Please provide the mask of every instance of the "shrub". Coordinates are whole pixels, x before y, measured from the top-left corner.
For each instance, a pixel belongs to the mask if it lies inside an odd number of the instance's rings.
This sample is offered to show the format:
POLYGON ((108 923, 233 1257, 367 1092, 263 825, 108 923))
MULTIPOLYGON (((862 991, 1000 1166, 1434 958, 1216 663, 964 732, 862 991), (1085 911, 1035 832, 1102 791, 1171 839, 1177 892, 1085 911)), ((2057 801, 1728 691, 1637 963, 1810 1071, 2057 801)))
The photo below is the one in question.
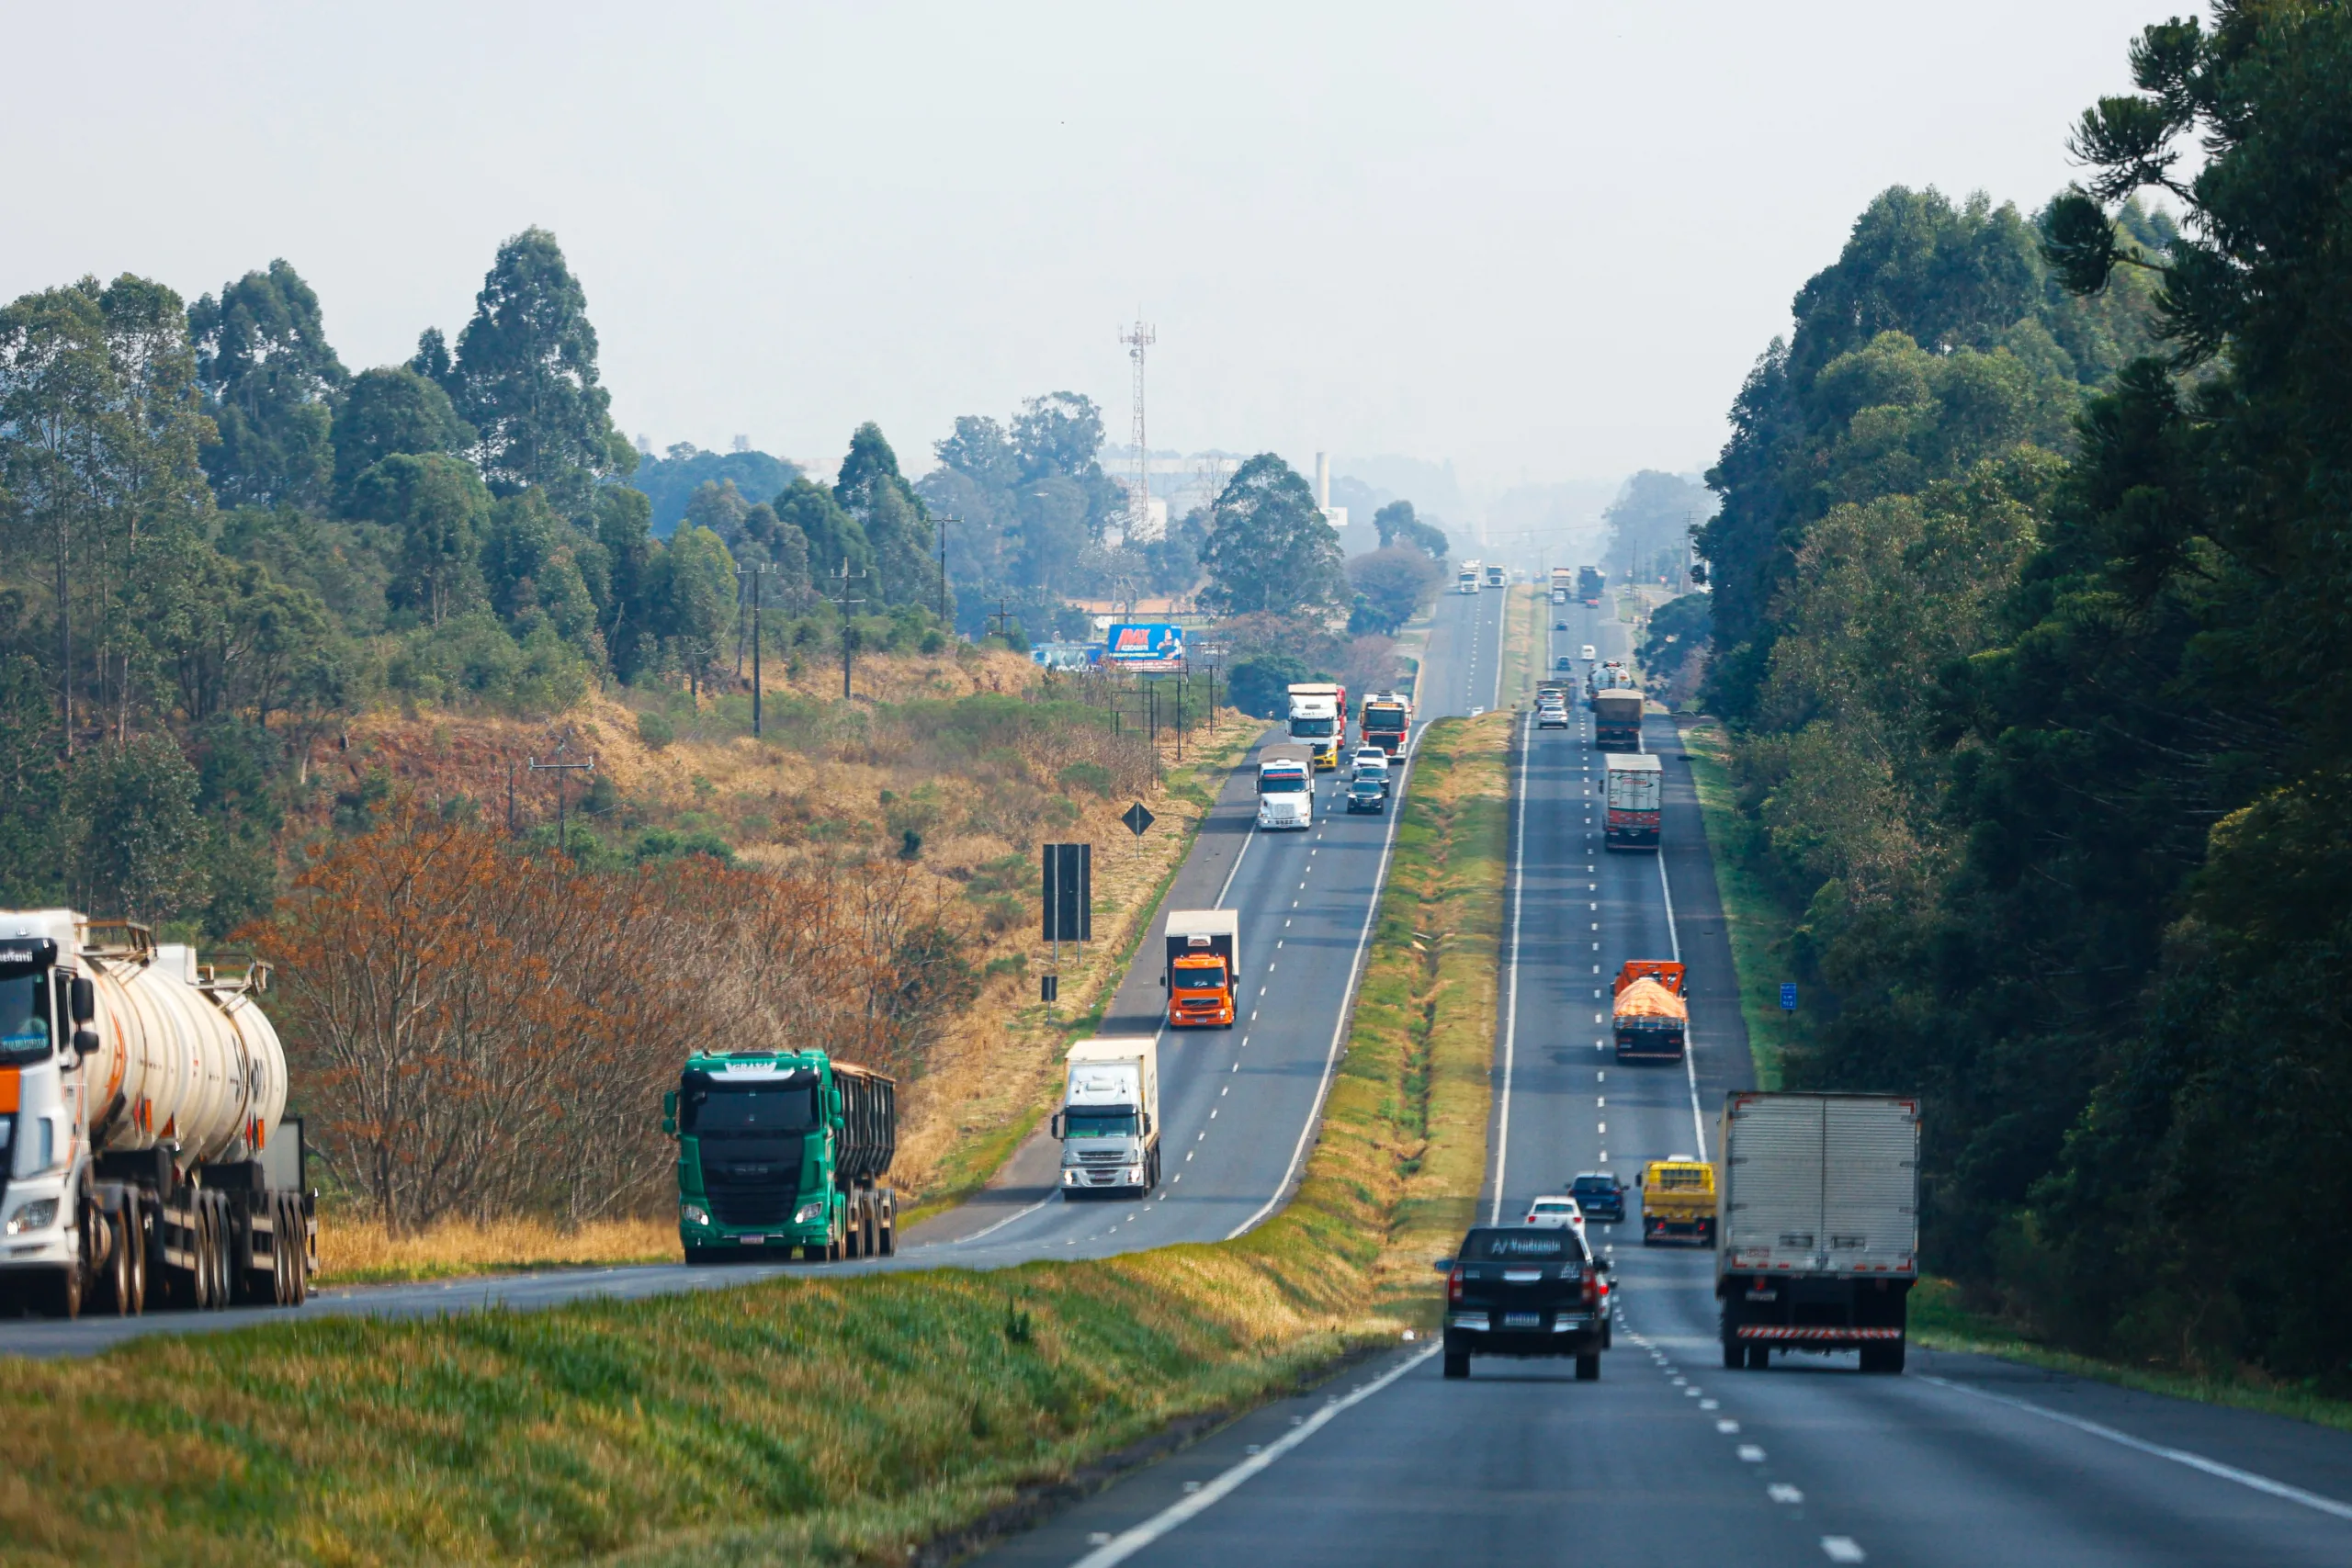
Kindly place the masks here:
POLYGON ((639 739, 643 744, 657 750, 667 747, 676 739, 675 728, 665 716, 655 712, 648 712, 639 715, 637 728, 639 739))

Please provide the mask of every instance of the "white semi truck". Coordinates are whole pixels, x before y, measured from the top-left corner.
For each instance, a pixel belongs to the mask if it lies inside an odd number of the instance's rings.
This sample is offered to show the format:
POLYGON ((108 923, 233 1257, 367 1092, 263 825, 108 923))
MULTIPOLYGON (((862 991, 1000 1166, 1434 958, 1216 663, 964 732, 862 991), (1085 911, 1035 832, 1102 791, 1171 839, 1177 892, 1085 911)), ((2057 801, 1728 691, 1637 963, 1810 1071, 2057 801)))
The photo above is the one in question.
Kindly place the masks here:
POLYGON ((1463 594, 1476 594, 1480 592, 1482 581, 1482 564, 1476 560, 1466 560, 1461 562, 1456 580, 1456 592, 1463 594))
POLYGON ((1159 1179, 1159 1134, 1156 1036, 1091 1038, 1075 1043, 1067 1054, 1065 1103, 1052 1120, 1051 1134, 1062 1142, 1061 1185, 1067 1197, 1094 1192, 1148 1191, 1159 1179))
POLYGON ((256 1000, 268 982, 265 964, 202 965, 191 947, 155 942, 146 927, 50 909, 0 913, 0 1295, 51 1315, 74 1317, 87 1305, 127 1315, 160 1303, 209 1309, 238 1303, 301 1303, 315 1266, 315 1201, 305 1185, 300 1122, 284 1119, 288 1085, 283 1048, 256 1000))
POLYGON ((1715 1259, 1724 1366, 1763 1369, 1771 1352, 1859 1349, 1862 1372, 1900 1373, 1905 1361, 1906 1300, 1918 1270, 1920 1111, 1917 1098, 1894 1094, 1736 1092, 1728 1095, 1720 1127, 1721 1177, 1715 1259))
POLYGON ((1259 768, 1257 825, 1260 829, 1295 830, 1312 828, 1314 813, 1313 752, 1307 744, 1267 744, 1261 749, 1259 768))

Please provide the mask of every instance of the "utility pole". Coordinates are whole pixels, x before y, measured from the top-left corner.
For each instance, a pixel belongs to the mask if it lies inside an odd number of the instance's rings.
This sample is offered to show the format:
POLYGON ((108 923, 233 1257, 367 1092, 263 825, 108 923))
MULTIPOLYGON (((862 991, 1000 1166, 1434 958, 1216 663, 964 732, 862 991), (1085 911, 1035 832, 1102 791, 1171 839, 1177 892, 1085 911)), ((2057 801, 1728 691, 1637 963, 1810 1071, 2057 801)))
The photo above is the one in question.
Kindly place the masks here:
POLYGON ((555 773, 559 806, 559 852, 568 856, 568 825, 566 816, 566 789, 564 774, 575 771, 593 771, 596 764, 593 753, 583 761, 565 761, 570 737, 569 732, 560 741, 550 761, 543 763, 534 758, 527 761, 528 770, 534 772, 549 772, 555 773))
POLYGON ((845 558, 834 578, 839 586, 837 593, 828 598, 840 610, 843 666, 843 700, 851 699, 853 656, 855 636, 849 607, 866 602, 862 598, 848 597, 850 582, 868 577, 864 570, 852 574, 845 558))
POLYGON ((763 690, 761 645, 763 586, 763 578, 775 569, 765 563, 736 570, 739 579, 748 579, 752 601, 752 734, 756 737, 763 735, 763 690))
POLYGON ((1007 608, 1010 601, 1001 597, 998 610, 987 617, 991 624, 991 634, 1009 638, 1009 629, 1012 618, 1007 608))
POLYGON ((937 615, 947 635, 953 635, 953 627, 948 624, 947 599, 948 581, 947 570, 947 524, 962 522, 961 516, 942 513, 933 519, 939 528, 939 585, 937 615))

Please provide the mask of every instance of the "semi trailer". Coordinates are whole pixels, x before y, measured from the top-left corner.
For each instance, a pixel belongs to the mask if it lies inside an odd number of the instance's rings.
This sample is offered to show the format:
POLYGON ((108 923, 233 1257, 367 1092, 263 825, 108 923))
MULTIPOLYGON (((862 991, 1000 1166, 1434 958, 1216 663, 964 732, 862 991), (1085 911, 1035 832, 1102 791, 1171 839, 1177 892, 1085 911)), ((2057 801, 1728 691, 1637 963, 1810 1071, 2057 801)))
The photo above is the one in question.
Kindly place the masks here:
POLYGON ((1656 849, 1660 841, 1662 790, 1661 759, 1652 754, 1610 752, 1605 757, 1605 848, 1656 849))
POLYGON ((1640 752, 1645 700, 1640 691, 1627 687, 1610 688, 1605 684, 1593 694, 1594 745, 1605 752, 1640 752))
POLYGON ((209 1310, 237 1303, 300 1305, 316 1268, 315 1195, 307 1186, 300 1122, 285 1118, 288 1087, 285 1053, 259 1002, 270 973, 260 962, 201 964, 193 947, 155 942, 148 927, 55 908, 0 914, 0 1297, 53 1316, 74 1317, 87 1306, 128 1315, 159 1304, 209 1310))
POLYGON ((1900 1373, 1905 1361, 1907 1294, 1918 1278, 1920 1102, 1908 1095, 1740 1092, 1728 1094, 1719 1130, 1724 1179, 1714 1260, 1724 1365, 1727 1369, 1767 1367, 1770 1352, 1859 1350, 1864 1372, 1900 1373))
POLYGON ((896 1196, 885 1179, 895 1152, 895 1079, 832 1058, 822 1049, 696 1054, 686 1060, 677 1089, 664 1095, 662 1131, 678 1141, 678 1208, 681 1246, 689 1263, 799 1257, 815 1262, 895 1253, 896 1196))
POLYGON ((1605 572, 1600 569, 1589 565, 1577 568, 1577 598, 1588 606, 1598 608, 1605 587, 1605 572))
POLYGON ((1167 1021, 1170 1027, 1234 1028, 1237 1015, 1238 918, 1237 910, 1170 910, 1164 926, 1165 957, 1161 985, 1168 991, 1167 1021))

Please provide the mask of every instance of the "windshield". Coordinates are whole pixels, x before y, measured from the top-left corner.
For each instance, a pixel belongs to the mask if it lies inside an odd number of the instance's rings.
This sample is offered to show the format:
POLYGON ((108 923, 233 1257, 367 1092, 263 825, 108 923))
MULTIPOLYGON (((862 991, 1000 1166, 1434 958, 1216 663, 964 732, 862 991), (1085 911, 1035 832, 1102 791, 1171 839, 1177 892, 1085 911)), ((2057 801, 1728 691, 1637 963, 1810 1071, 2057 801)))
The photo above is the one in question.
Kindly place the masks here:
POLYGON ((1295 773, 1278 773, 1261 775, 1260 784, 1261 794, 1267 795, 1302 793, 1308 788, 1304 775, 1295 773))
POLYGON ((1363 727, 1367 731, 1381 732, 1401 732, 1406 724, 1406 716, 1401 712, 1374 710, 1366 713, 1363 719, 1363 727))
POLYGON ((1572 1192, 1578 1197, 1597 1194, 1614 1198, 1617 1188, 1612 1179, 1602 1177, 1578 1178, 1573 1184, 1572 1192))
POLYGON ((51 1038, 47 971, 19 972, 0 978, 0 1063, 25 1063, 44 1060, 49 1055, 51 1038))
POLYGON ((1295 717, 1289 721, 1289 732, 1294 739, 1316 739, 1329 738, 1334 734, 1335 719, 1329 717, 1295 717))
POLYGON ((1072 1109, 1065 1113, 1065 1134, 1068 1138, 1131 1137, 1138 1135, 1138 1118, 1133 1111, 1122 1107, 1099 1110, 1072 1109))
POLYGON ((1214 988, 1222 989, 1225 983, 1225 970, 1222 961, 1213 960, 1205 962, 1179 959, 1174 977, 1177 989, 1214 988))
POLYGON ((738 1085, 687 1086, 681 1095, 680 1131, 703 1135, 745 1134, 805 1134, 819 1126, 815 1085, 742 1084, 738 1085))

